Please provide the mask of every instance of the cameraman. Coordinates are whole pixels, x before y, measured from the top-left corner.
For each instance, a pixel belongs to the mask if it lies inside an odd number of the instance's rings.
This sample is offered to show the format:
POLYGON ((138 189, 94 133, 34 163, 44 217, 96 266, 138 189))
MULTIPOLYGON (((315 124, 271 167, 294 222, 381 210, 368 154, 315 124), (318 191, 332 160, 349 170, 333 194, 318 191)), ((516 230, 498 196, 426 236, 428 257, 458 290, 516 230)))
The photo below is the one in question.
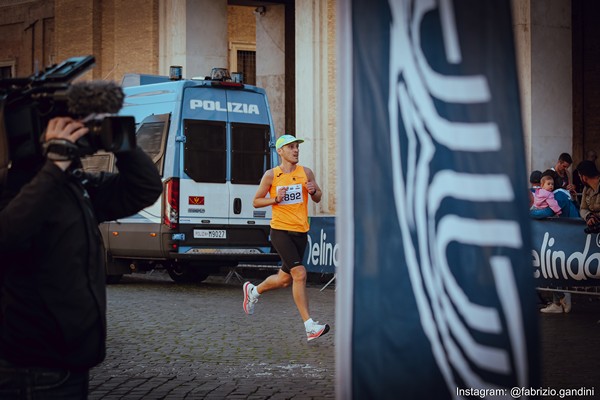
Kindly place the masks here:
MULTIPOLYGON (((21 187, 12 199, 1 199, 0 204, 0 383, 0 398, 34 398, 87 399, 89 370, 103 361, 105 354, 106 326, 105 255, 98 223, 131 215, 154 203, 162 191, 161 179, 152 161, 140 148, 116 154, 119 174, 100 173, 95 175, 82 173, 80 160, 52 161, 50 156, 32 179, 21 187)), ((44 138, 46 142, 55 139, 75 142, 89 131, 84 124, 69 117, 56 117, 49 121, 44 138)))

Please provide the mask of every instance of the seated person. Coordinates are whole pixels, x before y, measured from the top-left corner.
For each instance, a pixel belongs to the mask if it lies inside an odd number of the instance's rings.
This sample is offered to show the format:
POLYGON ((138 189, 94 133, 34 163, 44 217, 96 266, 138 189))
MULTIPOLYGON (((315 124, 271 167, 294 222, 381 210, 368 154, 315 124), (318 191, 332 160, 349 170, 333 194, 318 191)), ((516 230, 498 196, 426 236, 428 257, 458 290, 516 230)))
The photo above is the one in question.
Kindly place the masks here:
POLYGON ((534 201, 534 197, 532 192, 530 191, 528 191, 529 199, 529 208, 530 210, 533 205, 534 201))
POLYGON ((550 169, 556 172, 559 179, 557 181, 555 178, 555 189, 562 188, 568 191, 573 199, 576 197, 575 186, 571 182, 568 169, 571 165, 573 161, 569 153, 561 153, 559 157, 555 166, 550 169))
POLYGON ((569 313, 572 308, 571 294, 566 292, 553 292, 552 298, 552 302, 545 307, 539 310, 544 314, 565 313, 569 313))
MULTIPOLYGON (((582 182, 578 172, 576 170, 573 174, 573 183, 575 186, 576 193, 577 192, 580 196, 585 186, 586 185, 582 182)), ((593 150, 588 150, 586 153, 585 160, 587 160, 592 161, 595 165, 597 158, 597 153, 593 150)))
POLYGON ((534 195, 534 200, 533 205, 530 210, 530 216, 537 219, 540 219, 555 216, 553 215, 559 216, 562 212, 561 208, 556 200, 555 200, 553 191, 554 189, 554 181, 553 177, 546 175, 541 178, 541 187, 536 189, 534 195))
POLYGON ((587 227, 585 229, 586 233, 600 233, 600 199, 599 188, 600 174, 594 162, 587 160, 583 160, 576 168, 581 180, 585 186, 583 190, 580 211, 580 215, 586 222, 587 227))
POLYGON ((554 181, 554 198, 558 203, 562 211, 560 215, 561 218, 580 218, 579 210, 576 204, 572 199, 570 194, 567 190, 560 187, 562 181, 556 172, 550 169, 548 169, 542 173, 542 177, 548 175, 553 177, 554 181))
POLYGON ((531 174, 529 180, 530 180, 531 188, 530 188, 532 193, 536 193, 535 192, 536 189, 541 187, 540 184, 541 179, 542 175, 542 172, 538 170, 534 170, 531 174))

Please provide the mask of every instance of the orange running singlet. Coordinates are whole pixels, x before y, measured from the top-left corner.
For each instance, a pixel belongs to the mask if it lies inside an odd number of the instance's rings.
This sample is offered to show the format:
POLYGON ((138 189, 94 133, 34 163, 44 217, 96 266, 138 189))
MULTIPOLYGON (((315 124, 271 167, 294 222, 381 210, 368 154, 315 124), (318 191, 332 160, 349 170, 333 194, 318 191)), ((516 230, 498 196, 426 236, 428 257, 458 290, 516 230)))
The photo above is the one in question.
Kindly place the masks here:
POLYGON ((270 226, 275 229, 299 232, 306 232, 309 230, 308 213, 308 199, 309 195, 306 186, 308 179, 303 167, 297 164, 296 167, 291 173, 284 173, 279 166, 275 167, 273 171, 274 175, 270 190, 270 194, 271 198, 275 198, 278 188, 284 186, 288 187, 286 195, 281 202, 272 206, 272 218, 270 226))

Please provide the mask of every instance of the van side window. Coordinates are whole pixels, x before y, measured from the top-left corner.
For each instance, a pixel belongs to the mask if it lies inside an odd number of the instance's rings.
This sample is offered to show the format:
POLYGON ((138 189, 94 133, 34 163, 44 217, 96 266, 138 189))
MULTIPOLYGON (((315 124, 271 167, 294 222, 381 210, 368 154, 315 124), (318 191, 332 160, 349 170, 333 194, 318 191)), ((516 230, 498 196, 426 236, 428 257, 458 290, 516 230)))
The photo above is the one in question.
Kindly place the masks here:
POLYGON ((163 114, 159 115, 152 115, 145 118, 142 122, 136 134, 137 145, 148 154, 157 167, 161 175, 163 171, 165 142, 169 126, 169 122, 170 114, 163 114))
MULTIPOLYGON (((169 122, 170 114, 163 114, 159 115, 151 115, 145 118, 138 127, 136 134, 136 141, 137 145, 148 154, 155 164, 161 175, 163 171, 164 151, 169 122)), ((95 173, 96 172, 116 172, 115 159, 114 154, 100 151, 92 155, 82 158, 83 169, 87 172, 95 173)))
POLYGON ((226 164, 227 160, 226 145, 226 127, 225 122, 219 121, 184 120, 184 129, 186 138, 184 152, 184 170, 194 181, 199 182, 222 183, 226 183, 226 164))
POLYGON ((237 184, 259 184, 262 177, 265 171, 271 168, 270 149, 269 144, 270 130, 268 125, 262 125, 238 123, 231 123, 231 182, 237 184))

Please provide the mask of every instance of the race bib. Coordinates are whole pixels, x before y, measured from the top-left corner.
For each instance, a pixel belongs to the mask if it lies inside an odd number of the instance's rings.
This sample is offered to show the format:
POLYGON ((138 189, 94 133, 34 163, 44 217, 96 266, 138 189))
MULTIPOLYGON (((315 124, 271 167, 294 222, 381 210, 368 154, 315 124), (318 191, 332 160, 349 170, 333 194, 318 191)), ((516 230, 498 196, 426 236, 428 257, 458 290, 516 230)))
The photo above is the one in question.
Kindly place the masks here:
MULTIPOLYGON (((302 185, 300 184, 293 185, 288 185, 287 187, 287 191, 281 202, 278 204, 297 204, 303 202, 302 185)), ((286 186, 277 186, 277 192, 281 188, 286 186)))

